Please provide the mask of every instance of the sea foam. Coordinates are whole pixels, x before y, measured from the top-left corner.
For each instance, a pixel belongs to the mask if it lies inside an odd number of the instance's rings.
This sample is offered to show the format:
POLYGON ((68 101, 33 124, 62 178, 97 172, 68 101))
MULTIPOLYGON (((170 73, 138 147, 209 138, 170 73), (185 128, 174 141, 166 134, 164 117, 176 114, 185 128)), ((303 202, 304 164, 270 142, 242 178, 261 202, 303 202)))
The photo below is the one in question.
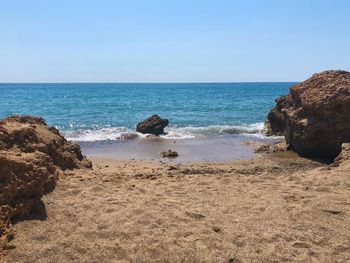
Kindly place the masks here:
MULTIPOLYGON (((263 133, 264 123, 256 123, 254 124, 228 125, 213 125, 205 127, 198 127, 190 126, 184 127, 170 126, 165 129, 166 134, 159 136, 165 139, 185 139, 202 138, 214 136, 229 136, 240 135, 250 137, 264 137, 263 133)), ((81 142, 103 141, 108 140, 120 140, 123 138, 123 134, 128 134, 132 133, 137 134, 140 139, 144 138, 148 135, 135 132, 135 130, 124 127, 107 127, 109 128, 92 129, 69 131, 64 133, 65 137, 69 140, 81 142)))

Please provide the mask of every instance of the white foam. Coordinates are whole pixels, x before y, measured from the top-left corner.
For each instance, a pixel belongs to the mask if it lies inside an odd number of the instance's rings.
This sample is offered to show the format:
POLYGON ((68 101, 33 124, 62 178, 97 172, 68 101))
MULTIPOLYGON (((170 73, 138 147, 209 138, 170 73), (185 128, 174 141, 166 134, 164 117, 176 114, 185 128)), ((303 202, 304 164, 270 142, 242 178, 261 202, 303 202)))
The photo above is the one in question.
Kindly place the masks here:
MULTIPOLYGON (((175 126, 165 128, 166 135, 161 135, 162 138, 167 139, 187 139, 210 136, 221 135, 236 135, 241 134, 250 137, 250 136, 260 138, 264 137, 263 133, 264 123, 257 123, 253 124, 231 125, 215 125, 204 127, 196 127, 192 126, 184 127, 177 127, 175 126)), ((138 134, 139 138, 144 138, 148 135, 135 132, 135 130, 124 127, 109 127, 107 128, 101 128, 86 130, 69 131, 64 134, 67 139, 74 141, 86 142, 110 140, 120 140, 123 134, 132 133, 138 134)))
POLYGON ((187 133, 179 131, 168 131, 167 134, 163 135, 160 135, 161 138, 168 139, 189 139, 196 138, 196 136, 189 133, 187 133))
POLYGON ((127 128, 123 127, 118 127, 114 128, 102 128, 98 129, 82 130, 67 132, 65 133, 65 137, 68 139, 66 140, 85 142, 99 141, 112 140, 117 140, 121 138, 123 134, 128 133, 135 133, 135 132, 127 128))
POLYGON ((165 130, 168 134, 162 137, 167 138, 174 138, 172 137, 181 138, 192 138, 200 136, 220 135, 231 134, 256 134, 262 135, 263 133, 264 123, 257 123, 255 124, 229 125, 213 125, 205 127, 196 127, 192 126, 184 127, 170 127, 165 130))

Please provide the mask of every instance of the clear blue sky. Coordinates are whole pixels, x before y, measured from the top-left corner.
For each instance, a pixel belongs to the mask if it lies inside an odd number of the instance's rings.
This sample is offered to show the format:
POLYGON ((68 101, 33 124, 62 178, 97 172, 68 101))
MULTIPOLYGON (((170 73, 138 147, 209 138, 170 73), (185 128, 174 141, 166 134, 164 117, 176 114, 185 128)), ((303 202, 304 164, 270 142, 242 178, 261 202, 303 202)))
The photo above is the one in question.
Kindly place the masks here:
POLYGON ((171 0, 122 0, 29 0, 0 0, 0 82, 205 82, 236 81, 298 81, 304 79, 313 73, 327 69, 341 69, 350 70, 350 1, 346 0, 171 0))

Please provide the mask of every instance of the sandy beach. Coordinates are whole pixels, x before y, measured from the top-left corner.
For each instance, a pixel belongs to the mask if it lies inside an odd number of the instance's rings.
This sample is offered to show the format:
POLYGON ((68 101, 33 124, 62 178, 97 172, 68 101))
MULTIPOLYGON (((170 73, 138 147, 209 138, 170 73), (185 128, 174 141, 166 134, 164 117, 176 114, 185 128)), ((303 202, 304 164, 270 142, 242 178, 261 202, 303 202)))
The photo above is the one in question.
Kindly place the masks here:
POLYGON ((333 167, 298 157, 289 152, 256 156, 254 160, 238 161, 221 163, 171 164, 152 161, 119 160, 111 158, 91 157, 93 170, 80 169, 62 174, 55 190, 42 198, 44 205, 42 210, 30 218, 16 223, 17 234, 15 239, 9 243, 4 258, 9 262, 279 262, 350 262, 350 197, 349 166, 333 167))

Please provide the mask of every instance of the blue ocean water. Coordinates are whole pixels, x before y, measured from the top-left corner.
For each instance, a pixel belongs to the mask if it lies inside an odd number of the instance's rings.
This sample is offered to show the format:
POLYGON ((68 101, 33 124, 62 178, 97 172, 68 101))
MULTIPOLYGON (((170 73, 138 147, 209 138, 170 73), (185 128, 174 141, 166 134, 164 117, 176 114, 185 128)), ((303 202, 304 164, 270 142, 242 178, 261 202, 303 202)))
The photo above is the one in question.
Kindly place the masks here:
POLYGON ((200 136, 233 135, 238 134, 259 134, 268 112, 274 105, 277 97, 288 93, 288 88, 295 83, 226 83, 182 84, 92 84, 0 84, 0 96, 1 100, 0 117, 3 118, 15 114, 26 114, 44 117, 48 124, 58 127, 69 139, 79 141, 86 141, 111 140, 119 138, 122 133, 134 131, 138 122, 153 114, 157 114, 170 120, 170 125, 167 129, 168 134, 165 138, 192 138, 200 136))

